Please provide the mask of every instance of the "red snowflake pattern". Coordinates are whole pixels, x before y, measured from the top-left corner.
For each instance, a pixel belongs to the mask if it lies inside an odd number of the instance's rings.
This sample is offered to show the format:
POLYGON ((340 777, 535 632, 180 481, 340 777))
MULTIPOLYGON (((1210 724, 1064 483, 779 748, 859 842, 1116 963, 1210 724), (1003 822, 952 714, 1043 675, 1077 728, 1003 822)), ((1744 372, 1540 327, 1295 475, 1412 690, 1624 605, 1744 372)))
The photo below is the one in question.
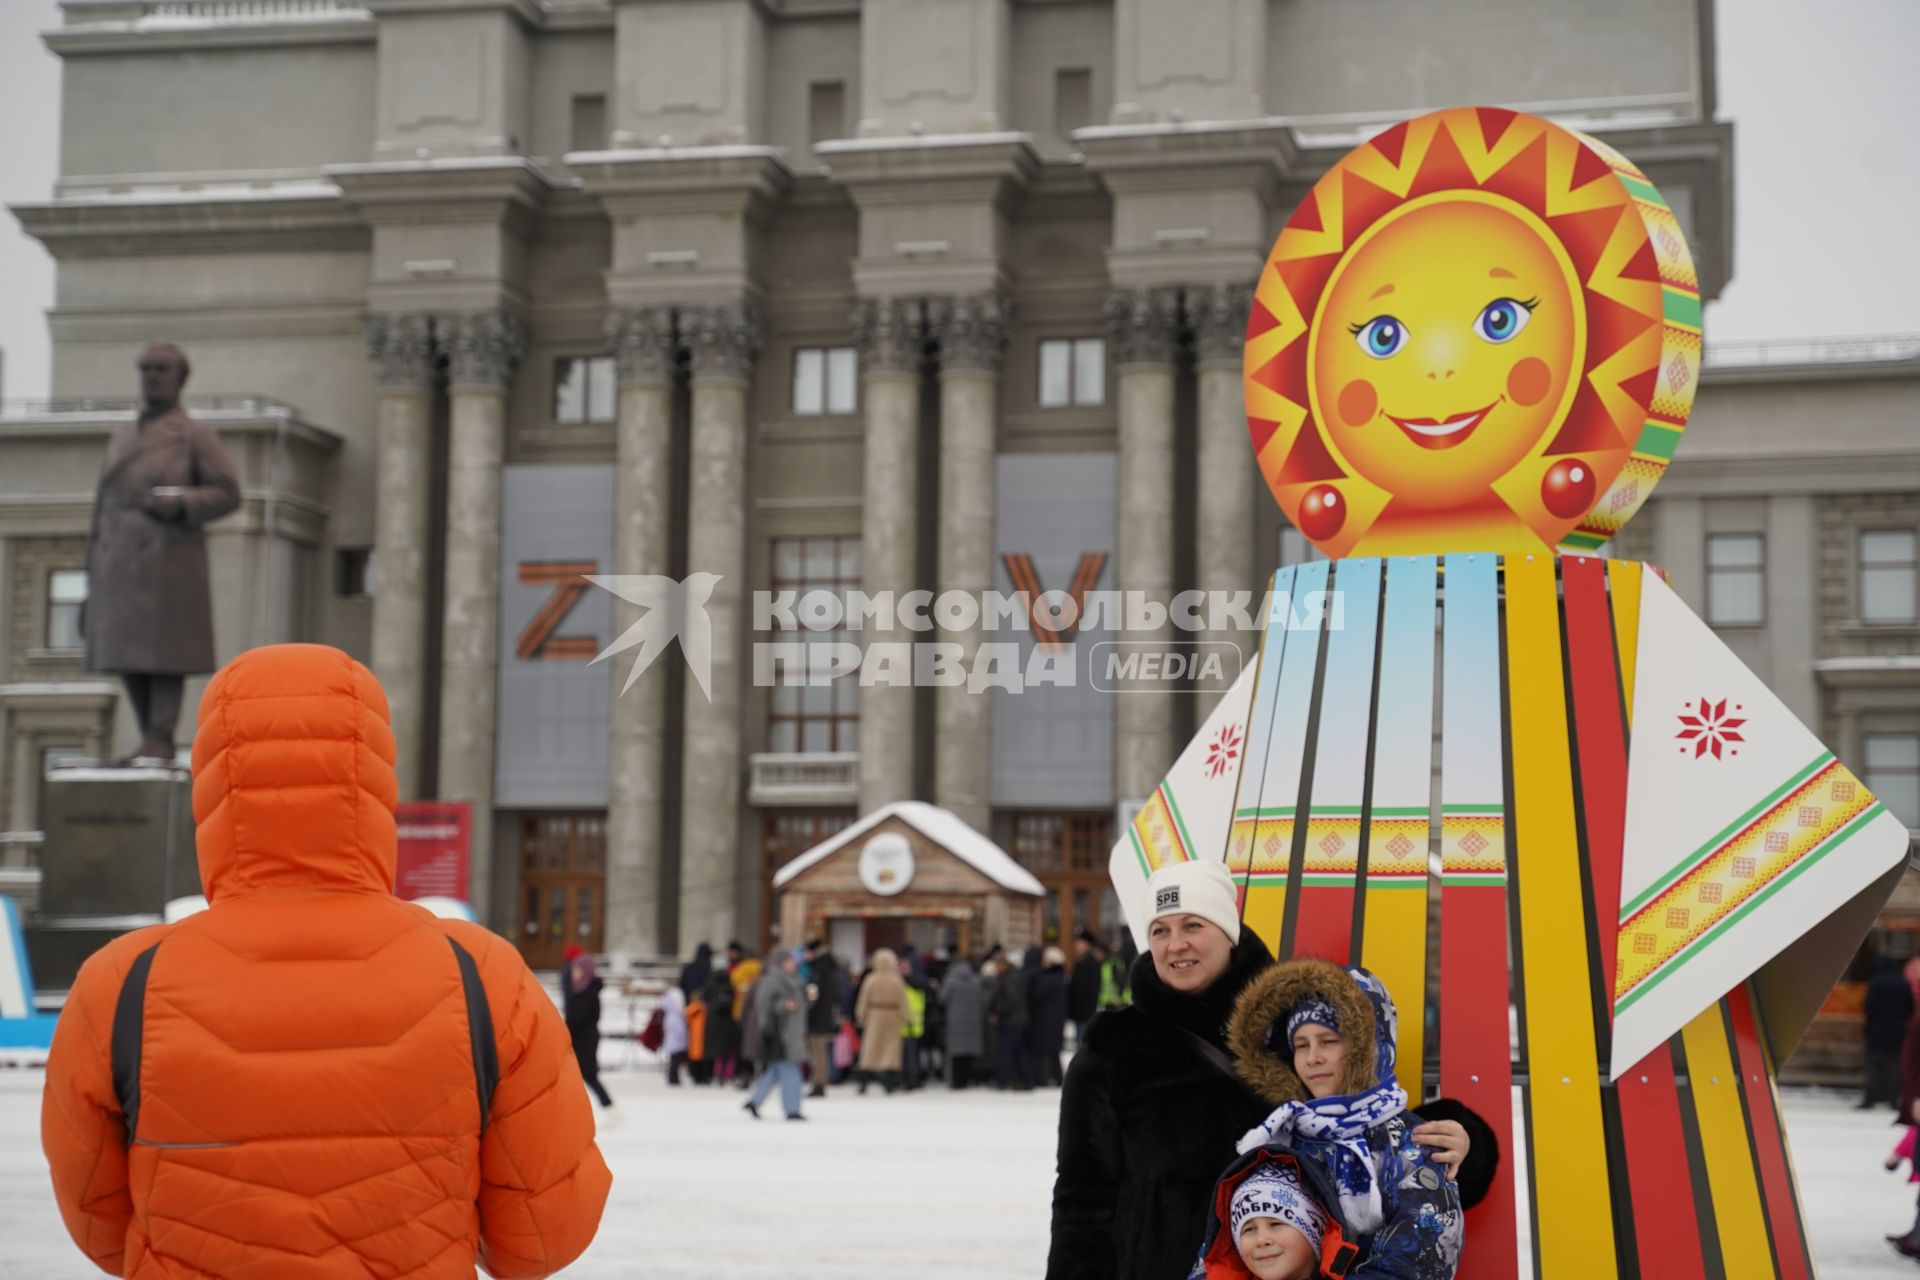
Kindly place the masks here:
POLYGON ((1209 744, 1205 767, 1207 777, 1214 778, 1225 774, 1237 761, 1243 742, 1243 730, 1236 724, 1224 726, 1209 744))
MULTIPOLYGON (((1675 737, 1684 743, 1692 742, 1693 756, 1697 760, 1710 752, 1716 759, 1721 759, 1725 748, 1728 754, 1737 755, 1739 750, 1729 744, 1744 743, 1745 739, 1739 730, 1748 722, 1743 716, 1729 715, 1727 699, 1715 702, 1703 697, 1696 703, 1687 703, 1688 713, 1678 717, 1682 727, 1675 737)), ((1736 704, 1731 710, 1738 713, 1744 709, 1736 704)))

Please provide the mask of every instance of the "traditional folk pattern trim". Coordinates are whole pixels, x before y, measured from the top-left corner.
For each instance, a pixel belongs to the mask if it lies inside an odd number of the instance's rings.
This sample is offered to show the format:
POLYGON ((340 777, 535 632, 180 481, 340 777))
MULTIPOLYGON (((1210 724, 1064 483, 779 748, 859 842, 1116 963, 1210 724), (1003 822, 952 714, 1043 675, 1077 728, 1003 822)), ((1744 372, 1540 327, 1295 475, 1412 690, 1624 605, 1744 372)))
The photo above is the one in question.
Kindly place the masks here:
POLYGON ((1457 885, 1505 885, 1507 877, 1505 809, 1493 806, 1456 805, 1443 807, 1441 830, 1443 883, 1457 885))
POLYGON ((1367 869, 1368 888, 1404 888, 1423 887, 1428 877, 1428 844, 1430 832, 1430 815, 1420 810, 1418 816, 1376 810, 1370 820, 1367 869))
POLYGON ((1290 868, 1292 843, 1296 819, 1290 814, 1282 816, 1237 817, 1231 829, 1228 864, 1230 871, 1250 884, 1285 885, 1290 868))
POLYGON ((1620 927, 1615 1010, 1619 1013, 1701 951, 1708 942, 1866 824, 1880 807, 1846 767, 1828 757, 1822 766, 1730 833, 1724 833, 1694 860, 1690 868, 1649 899, 1644 895, 1624 912, 1620 927))
POLYGON ((1193 860, 1191 839, 1184 826, 1167 784, 1163 783, 1134 818, 1130 831, 1136 852, 1147 875, 1169 863, 1193 860))
POLYGON ((1309 811, 1302 877, 1302 884, 1351 888, 1358 874, 1362 820, 1356 811, 1340 812, 1318 809, 1309 811))

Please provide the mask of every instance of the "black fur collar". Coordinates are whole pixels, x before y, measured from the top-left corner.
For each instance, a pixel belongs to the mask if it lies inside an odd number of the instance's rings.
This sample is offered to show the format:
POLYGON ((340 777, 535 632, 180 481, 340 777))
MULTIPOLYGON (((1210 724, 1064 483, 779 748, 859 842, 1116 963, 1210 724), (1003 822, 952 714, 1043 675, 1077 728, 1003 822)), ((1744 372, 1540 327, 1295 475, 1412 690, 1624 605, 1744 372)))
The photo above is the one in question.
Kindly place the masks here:
POLYGON ((1178 1025, 1225 1049, 1227 1037, 1227 1024, 1238 996, 1258 975, 1274 963, 1268 946, 1251 930, 1244 928, 1231 956, 1228 970, 1210 988, 1188 995, 1168 988, 1158 977, 1150 951, 1141 953, 1131 973, 1132 1004, 1146 1015, 1178 1025))

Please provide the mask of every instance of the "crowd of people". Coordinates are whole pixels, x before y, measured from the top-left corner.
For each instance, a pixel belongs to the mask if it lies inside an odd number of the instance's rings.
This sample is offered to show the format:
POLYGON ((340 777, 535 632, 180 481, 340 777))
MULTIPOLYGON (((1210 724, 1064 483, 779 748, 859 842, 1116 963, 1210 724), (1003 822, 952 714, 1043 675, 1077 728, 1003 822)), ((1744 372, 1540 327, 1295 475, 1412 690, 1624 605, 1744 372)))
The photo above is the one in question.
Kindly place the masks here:
MULTIPOLYGON (((1074 939, 1072 970, 1061 948, 1030 946, 1017 956, 996 944, 976 960, 957 954, 880 947, 851 973, 820 939, 761 957, 736 939, 717 956, 710 943, 700 942, 674 985, 660 997, 657 1050, 666 1056, 668 1085, 728 1086, 756 1090, 745 1108, 755 1116, 776 1082, 782 1087, 788 1118, 800 1119, 800 1097, 823 1098, 831 1085, 851 1084, 859 1094, 916 1090, 939 1082, 954 1090, 978 1087, 1020 1091, 1061 1086, 1068 1025, 1080 1036, 1098 1011, 1127 1003, 1131 944, 1116 954, 1089 932, 1074 939)), ((570 954, 562 986, 582 1076, 604 1106, 612 1106, 598 1082, 591 1028, 598 1026, 599 987, 590 956, 570 954)))

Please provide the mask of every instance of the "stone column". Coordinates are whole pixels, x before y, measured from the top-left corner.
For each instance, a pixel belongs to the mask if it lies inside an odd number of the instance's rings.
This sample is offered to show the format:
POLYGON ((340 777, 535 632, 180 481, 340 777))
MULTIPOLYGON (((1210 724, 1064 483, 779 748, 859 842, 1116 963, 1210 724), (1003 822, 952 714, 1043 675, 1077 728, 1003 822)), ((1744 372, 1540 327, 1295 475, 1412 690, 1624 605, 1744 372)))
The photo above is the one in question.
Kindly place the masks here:
MULTIPOLYGON (((668 660, 657 660, 613 702, 610 754, 605 937, 608 951, 647 956, 660 953, 664 921, 662 888, 666 698, 668 660)), ((672 481, 672 384, 676 354, 671 311, 663 306, 613 311, 608 317, 607 333, 617 364, 620 384, 617 419, 614 575, 667 575, 672 481)), ((640 608, 615 596, 612 635, 622 636, 639 618, 640 608)), ((621 690, 627 677, 625 664, 616 664, 614 689, 621 690)))
POLYGON ((670 945, 682 952, 705 940, 719 948, 735 933, 743 869, 739 841, 740 777, 744 766, 741 720, 743 696, 751 672, 743 667, 746 589, 746 465, 749 381, 760 338, 759 317, 745 305, 727 304, 679 309, 680 332, 692 352, 692 403, 688 575, 715 575, 706 608, 711 640, 710 697, 694 678, 686 680, 678 933, 670 945))
MULTIPOLYGON (((1119 590, 1170 605, 1174 580, 1175 367, 1179 322, 1178 294, 1170 288, 1118 291, 1106 303, 1109 340, 1118 381, 1118 486, 1116 577, 1119 590)), ((1173 696, 1160 681, 1121 685, 1116 694, 1116 793, 1121 800, 1146 798, 1159 785, 1177 752, 1173 732, 1173 696)), ((1174 638, 1170 622, 1154 629, 1124 632, 1123 639, 1161 650, 1174 638)))
MULTIPOLYGON (((1250 592, 1249 616, 1259 612, 1259 573, 1274 566, 1256 564, 1254 541, 1258 498, 1257 467, 1249 436, 1242 385, 1242 351, 1252 294, 1250 285, 1221 283, 1186 291, 1187 311, 1195 333, 1198 373, 1198 447, 1196 525, 1198 589, 1208 593, 1250 592)), ((1242 663, 1252 663, 1259 641, 1258 633, 1211 629, 1199 638, 1209 643, 1205 651, 1217 651, 1220 643, 1232 643, 1240 650, 1242 663)), ((1203 719, 1240 670, 1237 664, 1225 668, 1222 678, 1200 681, 1198 719, 1203 719)))
MULTIPOLYGON (((861 537, 862 587, 871 596, 889 592, 896 602, 916 587, 920 393, 926 334, 923 303, 917 299, 863 299, 854 308, 853 323, 861 363, 864 473, 861 537)), ((860 689, 859 809, 862 815, 889 803, 912 798, 915 774, 915 691, 911 686, 867 685, 860 689)), ((862 643, 912 643, 918 635, 898 627, 896 614, 894 628, 864 634, 862 643)))
MULTIPOLYGON (((929 307, 929 326, 940 346, 939 398, 940 414, 938 591, 969 597, 977 607, 994 582, 995 467, 1000 369, 1008 337, 1008 307, 1002 296, 987 294, 936 300, 929 307)), ((938 687, 935 696, 935 800, 980 832, 988 832, 991 810, 991 694, 962 685, 938 687)), ((960 645, 961 668, 970 673, 987 628, 975 609, 971 626, 939 626, 939 642, 960 645)))
POLYGON ((440 799, 471 804, 472 892, 475 914, 484 924, 494 921, 492 842, 495 763, 501 479, 508 388, 526 345, 525 327, 517 317, 497 311, 448 317, 439 328, 450 362, 450 423, 440 718, 440 799))
POLYGON ((422 798, 423 711, 431 500, 432 386, 435 368, 431 317, 423 314, 368 315, 364 326, 378 386, 374 473, 375 491, 375 581, 372 608, 371 667, 386 691, 397 748, 398 797, 405 802, 422 798))

